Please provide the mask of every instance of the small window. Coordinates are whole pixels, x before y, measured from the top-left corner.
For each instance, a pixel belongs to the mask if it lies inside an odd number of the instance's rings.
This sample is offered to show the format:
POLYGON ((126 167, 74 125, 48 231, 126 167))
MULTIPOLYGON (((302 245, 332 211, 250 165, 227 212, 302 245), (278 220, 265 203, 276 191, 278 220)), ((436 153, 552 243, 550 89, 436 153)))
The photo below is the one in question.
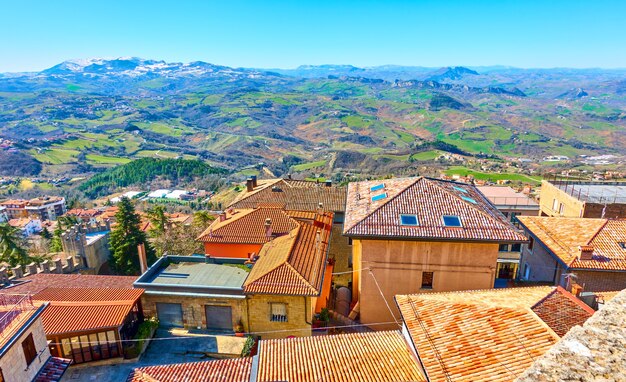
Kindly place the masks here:
POLYGON ((270 303, 270 321, 275 322, 287 322, 287 309, 286 304, 282 303, 270 303))
POLYGON ((387 197, 387 193, 383 193, 383 194, 376 195, 371 198, 373 202, 374 201, 378 201, 383 199, 387 197))
POLYGON ((519 243, 515 243, 517 244, 512 244, 511 247, 511 252, 520 252, 521 250, 521 244, 519 243))
POLYGON ((525 263, 524 268, 524 273, 523 277, 525 280, 529 280, 530 276, 530 265, 527 263, 525 263))
POLYGON ((468 191, 462 188, 457 186, 453 186, 454 189, 463 193, 468 193, 468 191))
POLYGON ((353 245, 353 241, 351 237, 349 237, 348 240, 348 245, 351 246, 353 245))
POLYGON ((373 192, 381 190, 385 188, 385 184, 383 183, 370 187, 370 192, 373 192))
POLYGON ((37 356, 37 351, 34 342, 33 337, 31 332, 22 343, 23 350, 26 362, 27 367, 34 361, 37 356))
POLYGON ((509 245, 507 244, 500 244, 499 247, 499 252, 508 252, 509 250, 509 245))
POLYGON ((424 289, 433 289, 433 286, 434 272, 422 272, 422 277, 421 288, 424 289))
POLYGON ((477 204, 476 200, 475 200, 472 198, 464 196, 461 196, 462 199, 473 204, 477 204))
POLYGON ((418 219, 417 215, 401 214, 400 217, 400 224, 406 226, 418 226, 418 219))
POLYGON ((534 244, 534 238, 532 237, 529 238, 528 250, 532 252, 534 244))
POLYGON ((559 214, 563 214, 564 208, 564 207, 563 203, 560 203, 559 206, 559 214))
POLYGON ((553 199, 553 203, 552 208, 553 211, 557 211, 558 205, 558 201, 557 199, 553 199))
POLYGON ((460 218, 457 216, 445 215, 444 214, 443 219, 444 226, 449 227, 460 227, 462 226, 460 218))

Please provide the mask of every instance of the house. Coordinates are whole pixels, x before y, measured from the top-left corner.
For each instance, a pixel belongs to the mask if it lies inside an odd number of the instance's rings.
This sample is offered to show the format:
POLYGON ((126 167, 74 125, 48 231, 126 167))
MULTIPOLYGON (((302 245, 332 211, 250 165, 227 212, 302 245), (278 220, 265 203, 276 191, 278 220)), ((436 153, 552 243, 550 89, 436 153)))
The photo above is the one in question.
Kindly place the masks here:
POLYGON ((353 288, 354 311, 360 310, 360 323, 388 323, 397 320, 399 314, 393 303, 393 295, 426 291, 433 292, 490 288, 494 286, 500 244, 512 244, 523 243, 526 239, 474 186, 456 182, 420 177, 350 183, 348 190, 344 234, 352 240, 352 256, 354 265, 353 288))
POLYGON ((15 219, 24 218, 28 216, 26 209, 26 205, 28 204, 28 200, 16 199, 11 199, 0 203, 1 206, 5 207, 5 211, 8 219, 15 219))
POLYGON ((11 285, 0 290, 0 297, 4 296, 27 295, 36 304, 46 304, 47 308, 41 315, 43 330, 49 342, 49 353, 54 356, 70 359, 76 364, 107 359, 120 358, 124 355, 123 341, 133 337, 143 317, 140 298, 144 290, 132 288, 133 277, 111 276, 48 274, 36 274, 14 281, 11 285))
POLYGON ((520 217, 520 223, 530 238, 529 244, 524 247, 521 259, 521 278, 528 281, 547 282, 569 288, 574 281, 583 286, 585 291, 608 291, 626 289, 626 220, 619 220, 584 218, 530 217, 520 217))
POLYGON ((3 205, 0 205, 0 223, 5 223, 9 220, 7 212, 7 207, 3 205))
POLYGON ((68 210, 64 216, 68 216, 75 217, 80 223, 91 224, 98 224, 98 217, 105 211, 100 209, 83 209, 79 208, 77 209, 72 209, 68 210))
POLYGON ((42 323, 42 315, 49 306, 45 303, 35 305, 28 295, 0 295, 0 380, 12 382, 49 381, 59 381, 70 363, 70 360, 52 357, 49 351, 42 323))
POLYGON ((370 333, 360 333, 267 340, 260 340, 258 356, 241 358, 167 365, 152 366, 137 368, 130 373, 127 382, 173 382, 196 381, 247 382, 273 382, 277 381, 306 382, 322 381, 327 382, 419 382, 426 381, 399 330, 370 333))
POLYGON ((626 218, 626 182, 580 182, 553 180, 543 180, 540 193, 540 216, 563 217, 608 218, 626 218))
POLYGON ((325 307, 329 295, 332 266, 327 264, 327 254, 332 222, 332 213, 318 214, 312 221, 295 221, 295 225, 289 232, 263 244, 254 259, 232 257, 192 256, 166 256, 160 259, 134 283, 136 287, 145 289, 144 308, 146 315, 157 316, 162 326, 198 328, 231 332, 241 326, 240 330, 250 333, 279 332, 279 336, 298 335, 310 335, 313 315, 325 307))
POLYGON ((329 180, 323 182, 288 179, 277 179, 259 180, 254 176, 246 180, 246 187, 228 207, 235 209, 253 209, 263 205, 277 204, 283 206, 286 211, 298 211, 315 212, 321 209, 334 213, 333 229, 329 251, 329 258, 333 259, 336 276, 333 276, 333 282, 338 286, 347 286, 352 282, 351 278, 352 264, 350 259, 351 251, 348 238, 341 235, 346 207, 346 187, 335 185, 329 180))
POLYGON ((43 196, 45 197, 40 197, 29 200, 25 208, 29 216, 35 217, 43 221, 48 220, 56 220, 58 216, 65 214, 66 212, 65 198, 54 196, 43 196))
POLYGON ((13 227, 20 229, 24 237, 28 237, 33 235, 42 231, 42 225, 41 220, 37 219, 30 218, 21 218, 13 219, 9 220, 8 224, 13 227))
POLYGON ((528 287, 439 293, 430 293, 396 296, 396 303, 402 314, 402 332, 412 348, 430 381, 512 381, 559 341, 561 334, 585 322, 595 312, 564 289, 548 287, 528 287))

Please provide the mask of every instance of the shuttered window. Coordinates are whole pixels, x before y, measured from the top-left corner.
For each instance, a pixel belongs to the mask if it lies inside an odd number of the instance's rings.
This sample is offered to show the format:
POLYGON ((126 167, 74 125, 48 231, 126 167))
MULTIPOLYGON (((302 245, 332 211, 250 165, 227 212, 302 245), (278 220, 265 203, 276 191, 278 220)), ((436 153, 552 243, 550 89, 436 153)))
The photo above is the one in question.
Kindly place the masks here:
POLYGON ((28 335, 28 336, 22 343, 23 350, 26 362, 26 365, 29 366, 34 360, 37 356, 37 351, 34 342, 33 338, 32 333, 28 335))

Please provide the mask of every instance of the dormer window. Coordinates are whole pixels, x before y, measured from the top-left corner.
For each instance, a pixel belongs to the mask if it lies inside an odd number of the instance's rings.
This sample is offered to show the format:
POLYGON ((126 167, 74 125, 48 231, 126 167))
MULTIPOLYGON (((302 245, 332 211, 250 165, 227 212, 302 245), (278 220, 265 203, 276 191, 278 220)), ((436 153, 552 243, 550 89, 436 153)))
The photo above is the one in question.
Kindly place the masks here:
POLYGON ((443 223, 445 227, 462 227, 461 221, 459 216, 449 215, 445 215, 441 218, 443 219, 443 223))
POLYGON ((400 217, 400 224, 404 226, 418 226, 419 224, 418 218, 417 215, 407 214, 401 214, 400 217))

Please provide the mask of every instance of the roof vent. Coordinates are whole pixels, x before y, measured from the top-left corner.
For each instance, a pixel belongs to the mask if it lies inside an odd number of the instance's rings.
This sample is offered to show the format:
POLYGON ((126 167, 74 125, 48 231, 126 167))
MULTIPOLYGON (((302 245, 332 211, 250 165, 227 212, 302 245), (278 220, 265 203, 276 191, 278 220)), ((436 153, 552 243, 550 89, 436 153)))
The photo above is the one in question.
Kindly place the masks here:
POLYGON ((593 256, 593 252, 594 250, 593 246, 585 245, 584 246, 580 246, 578 247, 579 251, 579 259, 582 260, 591 260, 593 256))
POLYGON ((266 237, 269 238, 272 236, 272 223, 270 218, 266 218, 265 223, 265 229, 266 237))
POLYGON ((272 192, 281 192, 282 190, 281 188, 277 186, 273 186, 272 188, 272 192))

